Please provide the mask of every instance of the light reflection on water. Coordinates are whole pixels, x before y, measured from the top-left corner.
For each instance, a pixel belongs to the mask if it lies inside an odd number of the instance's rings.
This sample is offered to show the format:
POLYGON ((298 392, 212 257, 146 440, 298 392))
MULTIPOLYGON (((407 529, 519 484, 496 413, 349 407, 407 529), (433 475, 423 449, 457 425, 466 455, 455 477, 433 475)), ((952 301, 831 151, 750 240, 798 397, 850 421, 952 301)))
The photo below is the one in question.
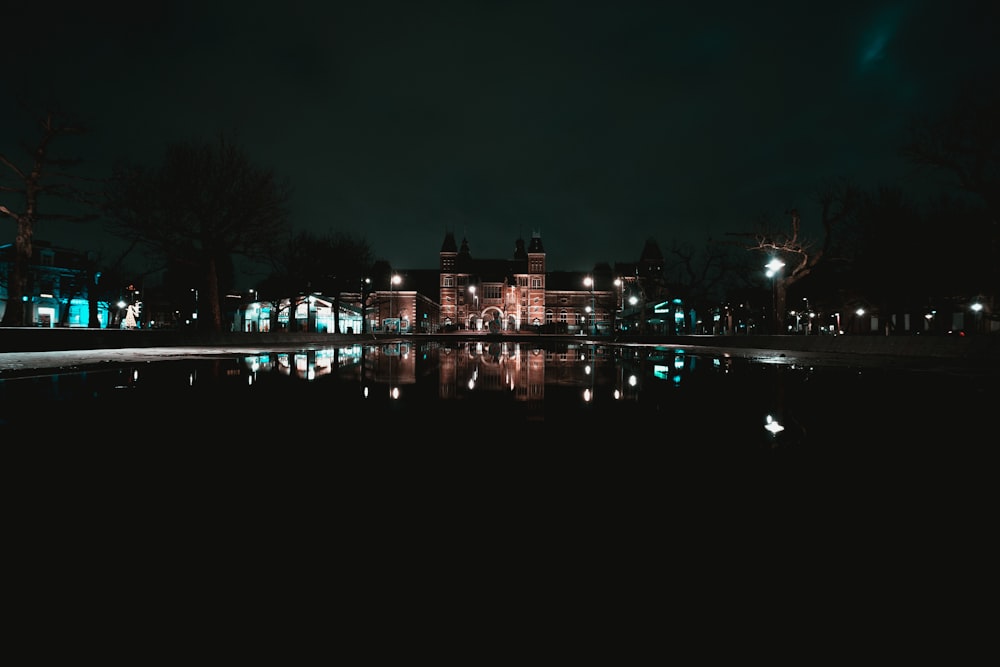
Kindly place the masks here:
POLYGON ((410 342, 155 362, 0 380, 0 428, 113 427, 125 423, 181 439, 192 424, 206 437, 243 440, 270 435, 320 442, 465 443, 540 443, 661 448, 667 455, 872 457, 885 455, 929 456, 947 441, 952 451, 964 451, 975 437, 967 415, 984 414, 998 397, 993 379, 888 370, 794 365, 691 352, 664 346, 627 346, 583 343, 542 345, 486 340, 469 343, 410 342))

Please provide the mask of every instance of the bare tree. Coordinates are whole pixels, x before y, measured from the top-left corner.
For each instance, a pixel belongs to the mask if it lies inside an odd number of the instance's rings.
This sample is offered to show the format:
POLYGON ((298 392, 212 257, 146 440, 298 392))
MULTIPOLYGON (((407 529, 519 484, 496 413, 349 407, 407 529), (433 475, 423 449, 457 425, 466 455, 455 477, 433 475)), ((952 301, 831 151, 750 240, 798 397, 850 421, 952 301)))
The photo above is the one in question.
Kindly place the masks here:
POLYGON ((725 299, 727 288, 744 287, 740 282, 746 280, 746 266, 748 262, 746 255, 731 245, 708 238, 704 247, 700 249, 691 244, 674 241, 668 251, 665 260, 666 273, 674 285, 674 289, 679 290, 687 302, 701 309, 710 305, 719 303, 725 299))
MULTIPOLYGON (((318 293, 331 297, 333 301, 334 329, 340 333, 339 310, 341 292, 355 292, 363 278, 369 275, 372 263, 372 250, 365 239, 341 232, 334 232, 323 236, 304 231, 289 236, 284 243, 277 245, 272 261, 274 271, 263 284, 264 288, 275 294, 298 295, 304 298, 313 293, 318 293)), ((296 305, 294 298, 291 307, 296 305)))
POLYGON ((981 86, 969 82, 950 107, 939 115, 914 119, 910 124, 908 141, 900 148, 901 155, 919 168, 936 170, 954 176, 960 190, 981 198, 994 218, 1000 217, 1000 122, 1000 93, 996 85, 996 78, 981 86))
POLYGON ((733 234, 753 239, 744 246, 747 250, 759 252, 783 263, 783 267, 772 276, 774 294, 775 324, 776 332, 784 332, 786 328, 786 313, 787 291, 791 286, 809 276, 817 265, 824 260, 832 244, 834 228, 852 215, 856 209, 861 193, 857 188, 849 184, 839 184, 825 189, 817 196, 821 207, 821 220, 823 235, 820 241, 808 238, 803 234, 800 214, 796 208, 788 209, 789 225, 787 231, 773 228, 766 219, 759 219, 757 232, 733 234))
MULTIPOLYGON (((919 118, 911 122, 908 141, 901 147, 901 155, 919 168, 953 176, 958 190, 981 200, 989 217, 989 225, 984 234, 976 234, 975 243, 986 249, 982 289, 990 303, 986 317, 999 318, 996 300, 1000 291, 1000 121, 1000 92, 996 84, 996 71, 984 81, 969 80, 949 108, 936 116, 919 118)), ((971 231, 970 219, 962 220, 963 231, 971 231)))
POLYGON ((273 171, 255 166, 243 150, 220 135, 214 143, 180 142, 168 146, 162 165, 157 171, 126 163, 116 166, 108 194, 109 229, 122 238, 142 244, 169 264, 190 266, 199 294, 200 311, 199 326, 214 331, 222 331, 221 294, 224 272, 231 271, 233 255, 240 255, 255 261, 264 261, 270 256, 274 245, 288 229, 287 207, 291 191, 288 184, 279 183, 273 171))
POLYGON ((83 179, 66 171, 82 161, 77 158, 61 158, 51 153, 51 144, 62 137, 87 133, 86 127, 69 120, 62 112, 51 110, 41 115, 39 122, 41 134, 34 146, 23 142, 22 147, 28 157, 22 165, 7 155, 0 154, 0 163, 6 168, 0 175, 8 177, 0 182, 0 193, 5 193, 4 201, 20 200, 18 204, 0 202, 0 216, 12 219, 16 225, 14 262, 7 284, 8 300, 0 326, 24 326, 31 323, 25 307, 11 307, 25 303, 22 298, 30 294, 29 282, 35 224, 43 220, 85 221, 96 219, 96 214, 85 212, 74 213, 43 210, 41 204, 43 197, 50 196, 61 200, 62 207, 72 203, 90 205, 91 199, 81 186, 83 179))

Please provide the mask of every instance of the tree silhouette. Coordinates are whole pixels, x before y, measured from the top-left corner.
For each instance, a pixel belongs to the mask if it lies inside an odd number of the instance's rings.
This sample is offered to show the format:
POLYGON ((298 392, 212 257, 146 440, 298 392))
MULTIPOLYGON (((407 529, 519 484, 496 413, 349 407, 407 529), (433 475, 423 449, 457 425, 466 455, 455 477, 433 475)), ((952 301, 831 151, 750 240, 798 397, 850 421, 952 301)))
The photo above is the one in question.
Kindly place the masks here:
MULTIPOLYGON (((901 147, 901 154, 919 169, 951 175, 958 190, 979 200, 985 207, 989 222, 985 230, 980 228, 974 239, 977 246, 985 249, 984 274, 978 296, 985 296, 990 304, 985 316, 995 319, 999 317, 996 300, 1000 289, 1000 121, 1000 90, 997 86, 996 71, 984 79, 967 81, 952 104, 938 115, 915 118, 910 124, 908 141, 901 147)), ((972 229, 967 218, 962 221, 963 231, 972 229)))
POLYGON ((43 209, 42 199, 50 196, 60 200, 63 206, 73 203, 86 206, 93 203, 89 193, 81 187, 83 179, 67 171, 80 163, 81 159, 57 157, 52 151, 52 144, 63 137, 85 134, 87 130, 83 125, 71 120, 62 111, 50 110, 40 115, 38 123, 41 133, 34 145, 24 143, 22 147, 28 157, 22 164, 9 156, 0 153, 0 162, 6 169, 0 171, 0 193, 5 193, 0 203, 0 217, 12 219, 16 225, 14 262, 7 283, 7 304, 0 326, 24 326, 30 323, 26 308, 30 308, 30 302, 24 300, 24 296, 31 296, 29 283, 35 223, 44 220, 86 221, 96 219, 96 214, 85 211, 76 213, 43 209))
MULTIPOLYGON (((364 238, 341 232, 333 232, 326 235, 317 235, 304 230, 288 236, 285 241, 277 245, 271 259, 274 271, 261 285, 269 294, 299 295, 303 299, 310 294, 321 294, 332 298, 335 332, 340 332, 339 314, 340 296, 342 292, 357 292, 362 280, 370 274, 373 254, 369 245, 364 238)), ((290 306, 293 310, 300 300, 293 299, 290 306)), ((289 317, 289 326, 293 325, 293 319, 289 317)))
POLYGON ((820 241, 808 238, 802 232, 800 215, 796 207, 785 212, 790 217, 788 230, 778 229, 765 217, 757 220, 757 231, 748 233, 736 233, 731 235, 752 238, 744 247, 748 250, 760 253, 783 262, 783 268, 773 274, 775 333, 783 333, 786 329, 786 314, 787 292, 791 286, 809 276, 820 262, 824 260, 833 242, 835 227, 849 218, 856 211, 861 193, 855 186, 845 182, 825 187, 817 197, 821 207, 821 220, 823 235, 820 241))
POLYGON ((680 296, 689 307, 693 307, 700 312, 711 308, 725 301, 730 291, 747 288, 750 274, 749 259, 746 253, 730 244, 708 238, 704 246, 699 248, 690 243, 673 241, 665 256, 665 272, 669 279, 675 296, 680 296))
POLYGON ((179 142, 169 145, 161 166, 155 170, 124 162, 116 166, 107 195, 108 228, 112 233, 145 246, 167 264, 190 267, 195 289, 199 290, 199 327, 215 331, 222 330, 221 299, 227 277, 231 281, 232 257, 238 255, 257 261, 264 261, 288 229, 288 206, 291 190, 287 184, 279 183, 273 171, 255 166, 244 151, 220 134, 215 142, 179 142))

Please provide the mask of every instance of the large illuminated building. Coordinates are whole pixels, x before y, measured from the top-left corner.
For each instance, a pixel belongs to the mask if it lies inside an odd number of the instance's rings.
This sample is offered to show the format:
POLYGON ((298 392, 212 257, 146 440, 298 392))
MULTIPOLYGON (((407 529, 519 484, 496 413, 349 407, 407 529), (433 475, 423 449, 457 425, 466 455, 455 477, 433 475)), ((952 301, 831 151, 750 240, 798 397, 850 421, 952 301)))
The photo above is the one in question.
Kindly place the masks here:
MULTIPOLYGON (((373 332, 384 333, 432 333, 458 331, 493 333, 516 332, 606 335, 612 331, 638 326, 640 315, 664 294, 662 255, 654 241, 648 240, 638 263, 598 264, 589 272, 547 271, 545 248, 538 232, 528 241, 516 238, 513 255, 507 258, 475 258, 465 237, 459 244, 452 232, 446 232, 440 249, 438 269, 393 269, 386 265, 376 270, 376 276, 364 279, 360 292, 341 292, 339 302, 339 331, 343 333, 373 332)), ((265 331, 270 328, 323 332, 334 331, 333 300, 321 294, 268 302, 253 301, 241 311, 243 321, 237 323, 236 330, 265 331)))
POLYGON ((650 286, 662 277, 663 259, 655 243, 648 243, 639 264, 596 265, 591 272, 549 272, 546 265, 546 252, 539 234, 534 232, 530 240, 516 239, 513 256, 508 259, 480 259, 473 257, 467 239, 458 244, 453 233, 447 232, 440 251, 439 280, 440 327, 445 330, 462 329, 493 332, 512 331, 584 332, 604 334, 621 327, 623 318, 642 307, 650 286))

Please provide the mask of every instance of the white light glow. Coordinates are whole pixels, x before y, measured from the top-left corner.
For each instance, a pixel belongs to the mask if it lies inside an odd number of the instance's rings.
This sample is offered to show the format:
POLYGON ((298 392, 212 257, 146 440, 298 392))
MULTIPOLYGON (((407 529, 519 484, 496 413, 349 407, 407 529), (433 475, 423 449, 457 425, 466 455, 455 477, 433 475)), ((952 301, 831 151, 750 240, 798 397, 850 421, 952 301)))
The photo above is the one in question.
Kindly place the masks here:
POLYGON ((765 429, 772 433, 772 434, 776 434, 784 430, 784 427, 779 423, 773 419, 771 415, 767 415, 766 420, 765 429))

